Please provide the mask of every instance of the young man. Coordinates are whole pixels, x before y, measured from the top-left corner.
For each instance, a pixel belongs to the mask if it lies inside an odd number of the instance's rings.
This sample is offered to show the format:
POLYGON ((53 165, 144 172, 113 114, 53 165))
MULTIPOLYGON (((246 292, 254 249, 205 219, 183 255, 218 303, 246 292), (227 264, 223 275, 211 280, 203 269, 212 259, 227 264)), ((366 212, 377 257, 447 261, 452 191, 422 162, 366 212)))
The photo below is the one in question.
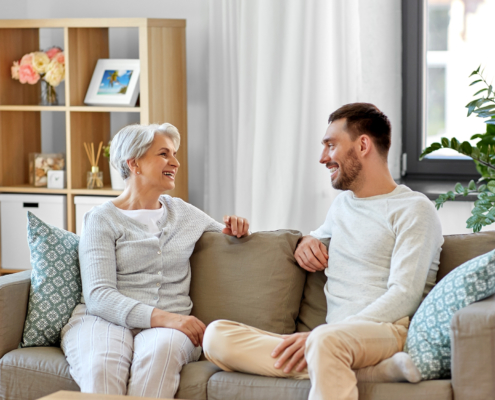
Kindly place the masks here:
POLYGON ((327 301, 327 323, 318 327, 309 333, 297 333, 285 336, 269 333, 231 321, 215 321, 206 329, 203 346, 206 357, 226 371, 238 371, 271 376, 311 379, 310 399, 358 399, 357 380, 393 381, 398 380, 420 381, 420 374, 407 354, 401 353, 406 339, 409 318, 417 309, 423 296, 434 284, 443 240, 439 219, 431 202, 423 195, 395 183, 388 170, 387 157, 391 141, 391 127, 388 118, 372 104, 356 103, 343 106, 330 115, 328 128, 322 142, 324 148, 320 160, 330 171, 333 188, 345 190, 335 199, 322 226, 300 240, 295 252, 295 257, 301 267, 311 272, 325 269, 328 279, 324 289, 327 301), (326 248, 319 239, 331 238, 328 254, 326 248))

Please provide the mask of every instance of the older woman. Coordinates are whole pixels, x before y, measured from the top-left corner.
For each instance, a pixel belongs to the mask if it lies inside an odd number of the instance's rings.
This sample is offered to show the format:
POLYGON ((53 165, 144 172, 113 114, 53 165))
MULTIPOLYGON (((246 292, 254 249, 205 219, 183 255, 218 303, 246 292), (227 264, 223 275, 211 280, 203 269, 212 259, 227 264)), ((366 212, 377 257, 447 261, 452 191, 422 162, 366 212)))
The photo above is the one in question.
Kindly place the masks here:
POLYGON ((175 187, 175 178, 180 164, 176 157, 180 141, 179 131, 170 124, 145 126, 134 125, 123 128, 113 139, 111 147, 111 162, 125 180, 125 189, 120 196, 93 209, 85 215, 79 250, 84 300, 74 311, 67 325, 63 328, 61 345, 70 366, 70 373, 83 392, 127 395, 160 398, 173 398, 178 387, 182 365, 199 359, 205 326, 200 320, 190 315, 192 304, 189 293, 191 275, 189 261, 196 242, 205 231, 221 232, 239 237, 248 233, 248 221, 234 216, 224 218, 225 226, 215 221, 203 212, 178 198, 161 194, 175 187))

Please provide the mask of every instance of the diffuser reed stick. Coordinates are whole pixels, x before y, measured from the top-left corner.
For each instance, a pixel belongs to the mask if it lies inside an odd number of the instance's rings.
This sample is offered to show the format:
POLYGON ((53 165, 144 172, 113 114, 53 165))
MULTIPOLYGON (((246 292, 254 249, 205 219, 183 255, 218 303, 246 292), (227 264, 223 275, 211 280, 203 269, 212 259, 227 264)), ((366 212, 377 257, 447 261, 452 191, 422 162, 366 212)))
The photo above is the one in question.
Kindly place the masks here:
POLYGON ((99 170, 98 163, 102 148, 103 142, 100 142, 96 158, 95 153, 94 143, 89 144, 85 142, 83 144, 91 166, 91 171, 87 173, 87 189, 96 189, 103 188, 103 173, 99 170))

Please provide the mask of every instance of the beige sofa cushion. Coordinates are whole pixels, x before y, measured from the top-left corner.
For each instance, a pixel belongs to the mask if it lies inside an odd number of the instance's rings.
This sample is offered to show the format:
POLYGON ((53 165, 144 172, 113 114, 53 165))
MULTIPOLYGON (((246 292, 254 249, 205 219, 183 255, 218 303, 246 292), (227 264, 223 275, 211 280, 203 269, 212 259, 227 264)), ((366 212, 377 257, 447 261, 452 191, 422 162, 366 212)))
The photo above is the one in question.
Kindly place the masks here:
POLYGON ((177 393, 176 393, 175 398, 182 399, 207 400, 207 387, 208 381, 212 375, 222 370, 214 364, 208 361, 199 361, 187 364, 183 366, 180 375, 180 381, 177 393))
POLYGON ((304 289, 303 298, 301 303, 299 315, 297 321, 297 332, 307 332, 326 322, 327 304, 324 292, 324 288, 327 278, 323 271, 318 271, 313 273, 307 271, 307 277, 304 289))
MULTIPOLYGON (((208 383, 208 400, 225 400, 229 399, 244 400, 307 400, 311 385, 310 380, 300 380, 277 378, 273 378, 233 372, 219 372, 211 377, 208 383)), ((451 384, 449 380, 425 381, 417 384, 405 383, 358 383, 359 400, 452 400, 453 396, 451 384)))
POLYGON ((69 372, 69 366, 61 349, 57 347, 33 347, 29 348, 17 349, 6 354, 0 361, 0 399, 13 399, 34 400, 60 390, 79 391, 79 387, 72 378, 69 372))
POLYGON ((192 314, 207 324, 218 319, 227 319, 247 324, 271 332, 285 334, 294 332, 305 280, 305 271, 298 266, 293 255, 297 242, 301 235, 298 231, 281 230, 270 232, 258 232, 244 238, 239 239, 218 233, 205 233, 198 242, 191 258, 192 278, 190 294, 193 302, 192 314))
POLYGON ((495 231, 489 231, 487 232, 482 232, 458 235, 450 235, 444 236, 444 242, 441 253, 439 269, 437 276, 437 283, 451 271, 458 266, 471 259, 495 249, 495 231))

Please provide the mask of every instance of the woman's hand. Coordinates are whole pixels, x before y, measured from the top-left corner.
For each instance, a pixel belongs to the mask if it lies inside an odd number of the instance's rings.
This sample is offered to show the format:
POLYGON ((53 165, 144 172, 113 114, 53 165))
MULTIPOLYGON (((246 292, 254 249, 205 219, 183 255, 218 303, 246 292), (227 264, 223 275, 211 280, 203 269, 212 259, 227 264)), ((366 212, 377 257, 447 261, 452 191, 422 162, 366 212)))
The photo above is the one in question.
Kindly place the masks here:
POLYGON ((155 308, 154 309, 151 318, 151 327, 162 327, 179 330, 187 336, 196 347, 202 345, 203 338, 206 327, 205 324, 195 317, 193 316, 186 316, 168 312, 155 308))
POLYGON ((226 226, 222 231, 225 234, 233 236, 238 238, 246 236, 249 234, 249 223, 247 219, 243 218, 234 215, 232 216, 223 216, 223 220, 226 226))

